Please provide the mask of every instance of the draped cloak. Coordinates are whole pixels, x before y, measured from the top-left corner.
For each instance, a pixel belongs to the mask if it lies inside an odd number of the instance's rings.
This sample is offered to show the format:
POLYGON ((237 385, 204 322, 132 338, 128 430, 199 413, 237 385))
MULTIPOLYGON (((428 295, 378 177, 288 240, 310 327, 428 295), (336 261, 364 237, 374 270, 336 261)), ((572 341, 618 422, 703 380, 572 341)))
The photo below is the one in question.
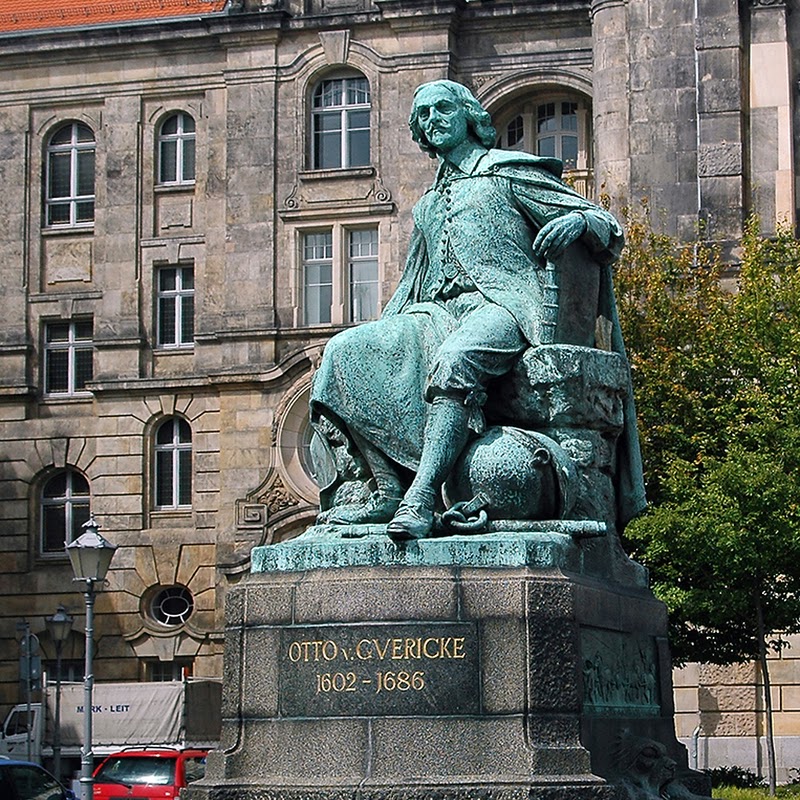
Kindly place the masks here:
MULTIPOLYGON (((537 233, 547 223, 576 210, 584 217, 587 227, 580 240, 587 252, 586 270, 600 270, 596 312, 612 322, 611 348, 625 355, 611 282, 611 267, 623 245, 623 232, 612 216, 568 187, 560 178, 561 161, 518 152, 476 148, 464 171, 445 178, 441 165, 435 182, 413 209, 414 225, 403 275, 381 318, 344 331, 330 339, 313 381, 310 401, 312 424, 324 416, 346 431, 357 433, 398 464, 413 471, 418 467, 427 412, 426 381, 437 351, 446 336, 458 329, 458 321, 442 298, 442 286, 456 274, 486 299, 510 311, 530 347, 546 343, 545 264, 539 261, 531 248, 537 233)), ((624 429, 618 444, 616 484, 618 519, 621 526, 645 508, 641 460, 632 396, 629 390, 624 409, 624 429)))

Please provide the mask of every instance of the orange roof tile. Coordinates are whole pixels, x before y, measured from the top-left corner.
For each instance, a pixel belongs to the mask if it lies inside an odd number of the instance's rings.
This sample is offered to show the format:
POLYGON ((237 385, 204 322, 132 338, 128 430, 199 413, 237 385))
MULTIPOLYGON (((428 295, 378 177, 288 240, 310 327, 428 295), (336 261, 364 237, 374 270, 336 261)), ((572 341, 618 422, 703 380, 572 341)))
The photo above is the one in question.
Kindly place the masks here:
POLYGON ((116 24, 189 16, 197 16, 221 13, 227 0, 0 0, 0 34, 36 30, 116 24))

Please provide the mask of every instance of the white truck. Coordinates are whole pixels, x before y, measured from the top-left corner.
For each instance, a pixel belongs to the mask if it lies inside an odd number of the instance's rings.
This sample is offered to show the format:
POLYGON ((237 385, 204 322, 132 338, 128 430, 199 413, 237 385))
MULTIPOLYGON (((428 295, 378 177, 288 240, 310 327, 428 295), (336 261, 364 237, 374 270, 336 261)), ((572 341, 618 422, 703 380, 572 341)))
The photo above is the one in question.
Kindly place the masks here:
MULTIPOLYGON (((213 749, 218 746, 221 727, 221 685, 219 681, 198 679, 185 681, 136 683, 96 683, 93 690, 92 747, 95 759, 128 747, 168 747, 213 749)), ((41 703, 15 705, 5 719, 0 737, 0 756, 33 761, 52 770, 55 724, 56 685, 50 684, 44 689, 41 703)), ((79 772, 84 725, 84 687, 82 683, 61 683, 60 723, 61 773, 67 775, 79 772)))

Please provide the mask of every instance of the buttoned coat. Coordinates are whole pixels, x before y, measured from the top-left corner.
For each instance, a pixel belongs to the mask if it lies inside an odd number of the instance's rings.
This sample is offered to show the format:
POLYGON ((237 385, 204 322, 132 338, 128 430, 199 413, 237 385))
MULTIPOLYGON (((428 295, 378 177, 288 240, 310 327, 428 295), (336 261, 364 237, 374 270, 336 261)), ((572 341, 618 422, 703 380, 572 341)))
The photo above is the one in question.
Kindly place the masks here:
MULTIPOLYGON (((434 299, 440 275, 451 272, 453 258, 486 297, 511 312, 527 340, 533 345, 542 343, 542 319, 544 303, 544 263, 533 254, 533 243, 537 233, 548 222, 575 211, 580 212, 586 221, 586 230, 580 239, 591 256, 585 270, 603 269, 616 260, 624 242, 622 230, 613 216, 575 192, 559 179, 561 161, 518 152, 476 148, 464 171, 446 177, 441 166, 435 182, 412 210, 415 224, 405 269, 396 291, 384 310, 384 316, 395 315, 412 304, 434 299)), ((598 303, 603 306, 609 305, 605 296, 598 303)))

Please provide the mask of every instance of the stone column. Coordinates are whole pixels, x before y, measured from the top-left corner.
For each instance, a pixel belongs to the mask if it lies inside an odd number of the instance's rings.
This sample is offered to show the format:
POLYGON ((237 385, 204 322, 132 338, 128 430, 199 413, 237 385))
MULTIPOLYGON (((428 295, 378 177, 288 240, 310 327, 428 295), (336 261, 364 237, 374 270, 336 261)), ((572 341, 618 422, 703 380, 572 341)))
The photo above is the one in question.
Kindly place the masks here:
POLYGON ((627 0, 593 0, 591 7, 593 42, 593 93, 595 176, 597 197, 607 193, 613 204, 625 204, 630 188, 629 131, 630 125, 629 92, 629 47, 627 31, 627 0))
POLYGON ((764 233, 771 234, 781 222, 793 223, 795 216, 795 190, 793 176, 793 155, 791 89, 791 59, 787 33, 787 5, 785 0, 750 0, 749 72, 750 126, 749 154, 751 171, 753 210, 759 215, 764 233))
POLYGON ((698 0, 696 26, 696 58, 698 146, 698 193, 701 219, 706 237, 722 242, 736 243, 741 237, 745 202, 744 193, 744 162, 742 62, 742 37, 737 0, 698 0))

